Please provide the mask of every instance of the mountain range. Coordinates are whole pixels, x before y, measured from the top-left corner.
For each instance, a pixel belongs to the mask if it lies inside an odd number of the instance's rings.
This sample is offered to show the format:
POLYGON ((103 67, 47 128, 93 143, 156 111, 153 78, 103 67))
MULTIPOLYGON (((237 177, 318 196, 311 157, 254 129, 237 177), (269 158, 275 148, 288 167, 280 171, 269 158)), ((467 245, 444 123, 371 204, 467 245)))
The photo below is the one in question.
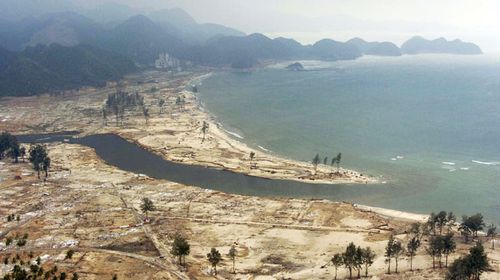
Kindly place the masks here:
POLYGON ((69 47, 53 44, 49 46, 39 45, 35 47, 29 47, 21 52, 16 53, 0 48, 0 95, 21 96, 30 95, 75 88, 83 86, 103 86, 107 81, 120 79, 123 75, 137 70, 135 64, 127 58, 104 50, 84 45, 69 47))
MULTIPOLYGON (((212 67, 231 66, 235 68, 245 68, 252 67, 263 61, 290 60, 327 60, 331 61, 355 59, 364 55, 397 56, 404 54, 433 53, 477 54, 482 52, 476 45, 458 40, 448 41, 442 38, 430 41, 419 37, 414 37, 403 44, 401 48, 390 42, 368 42, 360 38, 354 38, 346 42, 324 39, 310 45, 303 45, 293 39, 281 38, 272 39, 258 33, 247 35, 235 29, 212 23, 199 24, 191 16, 181 9, 168 9, 145 13, 145 15, 134 15, 132 10, 124 6, 114 4, 110 6, 78 13, 69 11, 46 14, 17 21, 0 20, 0 46, 2 55, 0 62, 0 95, 13 94, 15 87, 5 78, 19 75, 37 82, 29 83, 30 87, 20 85, 17 94, 34 94, 48 90, 66 89, 70 86, 95 85, 106 79, 119 78, 127 72, 143 67, 152 66, 160 53, 166 53, 181 60, 212 67), (71 59, 67 61, 86 68, 86 77, 72 79, 47 64, 39 61, 44 54, 57 56, 57 52, 67 55, 71 53, 71 59), (89 59, 87 64, 77 58, 79 54, 89 59), (41 81, 45 79, 51 81, 50 85, 41 81), (108 71, 98 72, 107 67, 108 71)), ((62 68, 64 61, 59 61, 62 68)), ((24 79, 16 77, 12 80, 24 79)), ((76 75, 77 71, 70 72, 76 75)))
POLYGON ((472 43, 464 42, 458 39, 451 41, 446 40, 445 38, 440 38, 433 40, 428 40, 419 36, 415 36, 404 43, 401 48, 402 53, 407 54, 439 53, 455 54, 472 55, 478 54, 482 54, 482 50, 476 45, 472 43))

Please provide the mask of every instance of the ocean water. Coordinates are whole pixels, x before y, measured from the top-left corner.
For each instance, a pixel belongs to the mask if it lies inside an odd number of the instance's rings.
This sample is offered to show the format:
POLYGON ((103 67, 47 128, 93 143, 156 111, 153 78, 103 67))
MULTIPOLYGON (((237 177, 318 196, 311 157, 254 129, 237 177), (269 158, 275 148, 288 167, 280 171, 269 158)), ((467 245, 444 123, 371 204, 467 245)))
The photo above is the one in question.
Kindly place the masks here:
POLYGON ((329 158, 342 151, 342 166, 358 170, 370 175, 379 177, 386 183, 374 185, 334 185, 320 191, 315 188, 302 191, 300 196, 352 201, 358 203, 420 213, 443 210, 453 211, 459 216, 481 212, 489 222, 500 223, 500 56, 483 55, 479 56, 420 55, 387 58, 377 57, 364 57, 356 61, 327 62, 303 61, 307 71, 295 72, 284 70, 285 64, 275 65, 249 73, 233 72, 218 73, 201 82, 198 95, 204 105, 238 140, 258 149, 268 150, 278 155, 310 162, 316 153, 329 158))

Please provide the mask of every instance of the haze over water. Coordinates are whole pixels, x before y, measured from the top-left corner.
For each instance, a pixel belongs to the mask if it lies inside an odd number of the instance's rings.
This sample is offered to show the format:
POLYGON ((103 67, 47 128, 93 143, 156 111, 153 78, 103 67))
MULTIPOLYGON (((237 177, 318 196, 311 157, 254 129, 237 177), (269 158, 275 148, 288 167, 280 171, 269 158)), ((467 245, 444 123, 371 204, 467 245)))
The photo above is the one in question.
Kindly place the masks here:
POLYGON ((286 63, 248 73, 219 73, 204 81, 200 87, 199 96, 209 111, 213 113, 226 129, 244 137, 240 140, 256 148, 262 147, 282 156, 310 162, 315 154, 331 157, 342 151, 342 166, 380 177, 388 183, 377 185, 331 186, 331 191, 313 192, 307 196, 337 200, 348 200, 358 203, 420 213, 450 209, 460 215, 481 212, 489 222, 500 223, 500 56, 474 56, 419 55, 398 57, 364 57, 357 60, 327 63, 303 62, 308 72, 294 72, 285 70, 286 63))

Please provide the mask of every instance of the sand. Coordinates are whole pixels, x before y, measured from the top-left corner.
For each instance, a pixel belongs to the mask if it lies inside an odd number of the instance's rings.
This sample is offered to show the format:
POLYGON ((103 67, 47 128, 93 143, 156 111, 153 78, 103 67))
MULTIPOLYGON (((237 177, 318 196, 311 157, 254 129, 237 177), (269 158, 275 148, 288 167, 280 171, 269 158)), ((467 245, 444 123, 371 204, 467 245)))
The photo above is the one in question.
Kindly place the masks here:
POLYGON ((355 171, 342 168, 337 172, 336 168, 321 164, 315 169, 312 163, 296 161, 251 148, 226 132, 201 106, 193 93, 184 89, 193 81, 206 77, 206 74, 194 75, 183 75, 175 77, 161 72, 149 72, 140 77, 129 77, 123 88, 130 92, 138 91, 143 95, 151 116, 146 124, 141 108, 126 113, 124 125, 117 125, 113 115, 109 117, 105 125, 100 111, 108 94, 116 90, 116 85, 112 84, 102 89, 85 89, 60 96, 49 96, 18 98, 4 98, 0 103, 0 110, 10 118, 0 124, 0 129, 20 133, 39 133, 68 130, 80 131, 84 135, 99 133, 115 133, 148 149, 172 161, 221 169, 267 178, 295 180, 310 183, 333 184, 347 184, 351 183, 364 184, 378 183, 378 180, 355 171), (186 104, 181 108, 174 104, 178 96, 183 96, 186 104), (208 122, 209 128, 204 140, 201 128, 204 122, 208 122), (167 102, 161 113, 158 102, 161 98, 167 102), (137 84, 138 80, 155 81, 148 84, 137 84), (250 159, 250 152, 255 152, 255 159, 250 159), (156 88, 156 92, 149 92, 152 87, 156 88))
MULTIPOLYGON (((22 216, 20 222, 0 221, 1 237, 30 232, 28 244, 22 249, 0 243, 0 257, 31 250, 37 255, 47 256, 46 265, 54 263, 69 272, 77 271, 81 279, 110 279, 114 273, 121 279, 214 279, 205 256, 212 247, 219 249, 224 259, 218 268, 220 279, 333 279, 334 269, 328 262, 333 254, 342 252, 349 242, 370 247, 378 254, 369 274, 374 279, 443 279, 444 269, 432 270, 430 258, 423 245, 414 261, 415 272, 410 272, 406 256, 400 262, 400 273, 387 275, 383 252, 388 236, 393 234, 404 242, 408 237, 405 232, 413 221, 425 221, 425 216, 391 210, 323 200, 277 199, 235 195, 154 179, 123 171, 104 163, 90 148, 64 143, 55 143, 48 146, 53 168, 47 182, 39 181, 27 163, 14 164, 9 161, 0 161, 0 216, 14 214, 22 216), (187 237, 191 246, 187 270, 181 270, 170 253, 171 233, 180 232, 187 237), (143 224, 145 216, 139 209, 142 197, 150 197, 158 209, 150 213, 151 224, 143 224), (226 255, 231 245, 235 245, 238 251, 235 275, 231 274, 231 264, 226 255), (76 251, 74 260, 63 260, 68 247, 76 251), (20 180, 13 179, 17 175, 21 176, 20 180)), ((0 110, 7 120, 0 123, 0 129, 20 133, 38 133, 69 130, 78 130, 85 134, 100 133, 116 133, 151 150, 170 160, 230 170, 270 178, 282 178, 312 182, 347 183, 375 183, 375 179, 362 177, 353 171, 343 170, 344 176, 331 175, 332 169, 322 166, 314 177, 312 164, 289 160, 259 151, 252 164, 248 158, 250 148, 229 136, 199 106, 193 94, 182 90, 193 75, 167 76, 163 73, 152 72, 140 77, 129 77, 127 89, 143 91, 152 114, 147 125, 140 111, 128 112, 123 126, 116 126, 111 118, 105 126, 100 115, 100 109, 106 95, 114 90, 114 85, 101 89, 86 89, 61 96, 7 98, 0 100, 0 110), (169 104, 161 115, 155 105, 159 98, 165 98, 169 104), (183 94, 188 102, 183 109, 174 106, 176 97, 183 94), (156 92, 146 94, 153 84, 134 84, 138 80, 155 80, 156 92), (203 120, 211 123, 204 143, 200 128, 203 120), (249 169, 254 162, 257 169, 249 169)), ((495 271, 486 274, 483 279, 499 279, 500 251, 488 251, 495 271)), ((450 261, 467 251, 469 245, 463 244, 457 236, 458 252, 450 257, 450 261)), ((348 272, 341 267, 338 278, 345 278, 348 272)), ((1 274, 10 267, 0 264, 1 274)))

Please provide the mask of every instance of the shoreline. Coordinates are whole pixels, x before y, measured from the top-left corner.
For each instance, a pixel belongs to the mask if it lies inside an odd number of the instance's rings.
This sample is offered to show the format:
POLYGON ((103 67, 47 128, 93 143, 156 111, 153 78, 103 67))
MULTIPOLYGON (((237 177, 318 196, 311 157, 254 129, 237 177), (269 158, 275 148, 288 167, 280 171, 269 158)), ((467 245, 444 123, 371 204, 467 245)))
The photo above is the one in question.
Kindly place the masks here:
MULTIPOLYGON (((251 147, 243 141, 244 137, 228 129, 223 124, 212 112, 210 112, 202 102, 199 93, 195 93, 183 89, 182 94, 193 99, 195 106, 192 110, 197 110, 206 115, 210 127, 209 132, 210 134, 214 126, 217 130, 213 135, 220 141, 228 142, 233 146, 245 151, 249 154, 253 152, 258 156, 269 159, 271 161, 281 161, 284 163, 302 167, 305 172, 309 172, 314 168, 312 163, 292 159, 282 155, 278 155, 264 147, 258 145, 259 149, 251 147)), ((302 177, 283 176, 279 177, 261 173, 257 174, 252 170, 243 171, 228 169, 230 171, 242 173, 253 176, 271 179, 280 179, 291 180, 313 184, 381 184, 380 180, 374 177, 365 176, 361 172, 341 167, 338 175, 336 168, 326 165, 318 164, 317 170, 319 177, 315 179, 312 173, 302 177), (340 178, 332 177, 340 175, 340 178)), ((211 72, 210 73, 195 77, 188 80, 185 87, 207 79, 215 73, 211 72)))

